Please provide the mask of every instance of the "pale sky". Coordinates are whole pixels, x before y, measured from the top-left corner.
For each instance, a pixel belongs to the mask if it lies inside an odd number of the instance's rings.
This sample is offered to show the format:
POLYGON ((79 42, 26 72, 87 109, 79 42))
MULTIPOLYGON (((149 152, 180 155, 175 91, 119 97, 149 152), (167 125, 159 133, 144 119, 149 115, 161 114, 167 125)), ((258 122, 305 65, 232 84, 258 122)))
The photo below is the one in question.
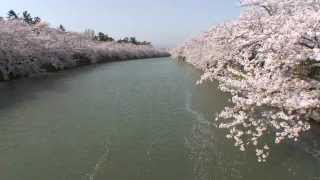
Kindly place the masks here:
POLYGON ((0 16, 6 17, 7 11, 12 9, 21 14, 23 10, 27 10, 34 16, 38 16, 50 23, 50 25, 55 27, 62 23, 68 30, 77 31, 83 31, 87 28, 93 29, 97 32, 102 31, 117 39, 126 36, 135 36, 139 40, 151 41, 155 45, 159 47, 173 47, 182 42, 207 30, 211 26, 220 22, 233 19, 239 15, 239 6, 238 0, 76 0, 2 0, 0 8, 0 16))

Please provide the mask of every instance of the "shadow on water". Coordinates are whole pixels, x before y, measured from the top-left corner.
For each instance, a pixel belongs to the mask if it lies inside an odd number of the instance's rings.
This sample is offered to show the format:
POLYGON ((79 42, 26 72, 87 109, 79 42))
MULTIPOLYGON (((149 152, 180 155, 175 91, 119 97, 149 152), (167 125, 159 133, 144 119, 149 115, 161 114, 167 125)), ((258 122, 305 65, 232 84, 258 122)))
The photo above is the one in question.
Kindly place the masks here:
MULTIPOLYGON (((63 93, 70 90, 71 83, 76 80, 89 75, 98 71, 103 71, 111 67, 127 63, 127 61, 122 61, 118 62, 114 62, 99 64, 94 64, 66 70, 53 73, 48 73, 28 78, 23 78, 4 82, 0 82, 0 110, 4 109, 9 108, 17 104, 30 100, 37 99, 39 92, 63 93)), ((141 61, 140 59, 136 61, 141 61)))
POLYGON ((233 146, 232 142, 225 138, 226 131, 217 128, 213 120, 216 115, 209 112, 219 113, 225 106, 229 104, 226 100, 231 97, 217 90, 217 86, 214 82, 209 85, 198 86, 194 92, 186 92, 185 108, 194 119, 190 136, 185 137, 185 145, 190 151, 189 157, 192 162, 193 170, 194 180, 252 180, 258 179, 263 180, 283 179, 284 180, 298 180, 302 179, 311 180, 318 180, 320 176, 319 167, 320 169, 320 126, 315 124, 309 132, 304 134, 299 142, 287 142, 281 145, 274 145, 272 150, 270 159, 265 163, 258 163, 253 149, 241 153, 237 148, 233 146))
POLYGON ((318 124, 313 124, 311 130, 303 134, 302 137, 298 143, 294 143, 288 144, 294 148, 296 148, 306 153, 311 155, 311 156, 319 161, 320 161, 320 125, 318 124))
POLYGON ((185 138, 185 146, 190 150, 189 157, 193 165, 192 171, 193 171, 193 180, 211 180, 220 179, 218 180, 242 179, 242 169, 237 168, 244 165, 244 161, 237 156, 237 152, 230 143, 225 143, 224 132, 216 128, 215 116, 230 102, 226 101, 231 97, 227 94, 223 93, 216 88, 218 88, 216 83, 209 84, 211 85, 205 84, 197 87, 196 93, 186 92, 186 109, 192 116, 194 118, 191 132, 189 136, 185 138), (229 153, 236 154, 232 160, 226 157, 229 153), (211 94, 215 94, 215 97, 206 96, 211 94), (226 150, 227 146, 231 149, 226 150))
MULTIPOLYGON (((246 152, 241 152, 232 145, 232 141, 227 140, 224 136, 226 132, 216 128, 211 116, 205 115, 206 110, 193 107, 196 102, 191 102, 189 97, 187 94, 186 107, 187 111, 194 117, 194 121, 191 133, 191 135, 185 138, 185 146, 190 149, 190 159, 192 159, 194 180, 241 180, 252 180, 256 179, 265 180, 281 179, 288 180, 298 180, 302 179, 311 180, 317 180, 320 174, 318 170, 320 166, 320 161, 319 157, 320 153, 320 135, 318 127, 314 128, 309 132, 303 135, 302 139, 298 143, 288 142, 285 144, 274 146, 270 159, 265 163, 258 163, 256 159, 255 154, 251 149, 246 152)), ((220 111, 216 109, 218 113, 220 111)))

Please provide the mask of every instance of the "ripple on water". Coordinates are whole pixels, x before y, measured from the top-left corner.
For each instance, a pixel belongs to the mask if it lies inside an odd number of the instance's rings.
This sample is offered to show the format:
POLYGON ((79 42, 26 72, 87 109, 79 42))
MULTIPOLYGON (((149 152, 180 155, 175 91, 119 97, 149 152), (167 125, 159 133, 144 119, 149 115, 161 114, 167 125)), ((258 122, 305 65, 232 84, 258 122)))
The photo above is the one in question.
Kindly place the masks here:
POLYGON ((103 153, 99 158, 92 169, 92 171, 91 172, 86 174, 86 178, 82 180, 84 180, 88 178, 88 180, 95 180, 96 177, 99 171, 102 167, 107 161, 110 153, 110 149, 108 144, 106 143, 104 148, 104 152, 103 153))

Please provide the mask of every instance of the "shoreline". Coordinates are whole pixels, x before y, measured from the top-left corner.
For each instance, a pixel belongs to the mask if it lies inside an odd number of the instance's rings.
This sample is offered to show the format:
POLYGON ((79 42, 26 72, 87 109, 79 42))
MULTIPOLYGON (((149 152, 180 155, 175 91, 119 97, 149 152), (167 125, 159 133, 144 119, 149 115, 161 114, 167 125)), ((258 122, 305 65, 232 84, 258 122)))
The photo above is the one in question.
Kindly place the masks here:
POLYGON ((102 59, 96 60, 98 61, 91 60, 88 62, 86 58, 80 59, 72 59, 75 60, 76 64, 72 66, 66 66, 62 68, 56 68, 49 64, 45 67, 42 67, 40 72, 27 74, 23 76, 18 76, 12 77, 8 76, 8 79, 4 79, 0 69, 0 83, 2 82, 6 82, 19 79, 26 78, 30 78, 34 77, 47 75, 51 73, 55 73, 57 72, 69 70, 79 68, 86 66, 103 64, 115 62, 127 61, 131 61, 147 59, 153 59, 170 57, 172 56, 168 53, 164 53, 160 55, 149 56, 137 57, 129 57, 124 59, 119 57, 108 58, 102 59))
POLYGON ((166 57, 172 56, 165 49, 155 48, 150 44, 146 44, 117 41, 100 41, 84 33, 64 31, 58 28, 50 28, 46 22, 40 22, 34 25, 31 25, 19 19, 13 20, 8 20, 0 19, 0 82, 15 79, 32 76, 48 72, 54 72, 92 64, 129 60, 166 57))

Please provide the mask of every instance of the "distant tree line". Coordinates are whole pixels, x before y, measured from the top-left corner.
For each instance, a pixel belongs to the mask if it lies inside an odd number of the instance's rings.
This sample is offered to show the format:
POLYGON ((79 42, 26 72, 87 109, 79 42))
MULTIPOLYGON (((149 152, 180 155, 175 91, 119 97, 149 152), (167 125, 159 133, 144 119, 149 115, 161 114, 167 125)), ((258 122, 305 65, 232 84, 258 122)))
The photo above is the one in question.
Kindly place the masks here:
POLYGON ((128 37, 123 38, 125 39, 121 39, 116 42, 121 43, 129 43, 137 45, 151 45, 151 43, 146 41, 141 41, 143 42, 138 41, 135 37, 130 37, 130 38, 128 37))
MULTIPOLYGON (((151 45, 151 43, 150 42, 142 41, 143 42, 138 41, 135 37, 125 37, 125 38, 117 40, 118 43, 129 43, 137 45, 151 45)), ((102 32, 99 32, 98 35, 94 36, 94 40, 108 42, 114 42, 115 40, 115 39, 106 34, 102 32)))
POLYGON ((127 43, 129 43, 137 45, 151 45, 151 43, 146 41, 139 41, 134 37, 126 37, 122 39, 116 40, 108 35, 102 32, 100 32, 96 35, 95 31, 91 29, 86 29, 84 33, 87 37, 92 39, 96 41, 109 42, 127 43))
MULTIPOLYGON (((36 16, 37 17, 32 17, 32 16, 28 11, 24 11, 22 12, 22 16, 18 16, 20 15, 13 10, 9 10, 11 11, 8 11, 7 15, 7 19, 10 20, 23 20, 25 22, 30 25, 35 25, 41 22, 42 21, 40 17, 36 16)), ((66 28, 62 25, 61 24, 56 28, 59 29, 61 31, 66 32, 66 28)), ((1 16, 0 18, 3 19, 1 16)))
POLYGON ((10 20, 18 19, 22 19, 25 22, 30 25, 35 25, 39 23, 40 21, 41 23, 41 18, 37 17, 32 17, 30 13, 27 11, 23 11, 22 15, 20 18, 19 16, 14 10, 10 10, 8 13, 7 19, 8 18, 10 20))
MULTIPOLYGON (((151 45, 151 43, 146 41, 139 41, 135 38, 137 37, 126 37, 122 39, 117 40, 117 41, 113 38, 109 36, 109 35, 102 32, 100 32, 96 35, 94 30, 88 29, 86 29, 84 33, 85 35, 86 36, 91 39, 96 41, 107 42, 112 42, 125 43, 137 45, 151 45)), ((32 17, 32 15, 27 11, 23 11, 21 18, 18 13, 17 14, 14 10, 10 10, 9 12, 8 10, 7 19, 10 20, 14 20, 18 19, 22 20, 28 24, 31 25, 35 25, 41 22, 41 18, 36 16, 37 17, 32 17)), ((60 25, 56 28, 59 29, 61 31, 66 32, 66 28, 62 25, 60 25)), ((0 17, 1 20, 3 18, 1 17, 0 17)))
POLYGON ((108 42, 112 42, 115 40, 111 37, 110 37, 106 34, 102 32, 99 32, 98 35, 97 34, 94 38, 94 40, 108 42))

